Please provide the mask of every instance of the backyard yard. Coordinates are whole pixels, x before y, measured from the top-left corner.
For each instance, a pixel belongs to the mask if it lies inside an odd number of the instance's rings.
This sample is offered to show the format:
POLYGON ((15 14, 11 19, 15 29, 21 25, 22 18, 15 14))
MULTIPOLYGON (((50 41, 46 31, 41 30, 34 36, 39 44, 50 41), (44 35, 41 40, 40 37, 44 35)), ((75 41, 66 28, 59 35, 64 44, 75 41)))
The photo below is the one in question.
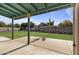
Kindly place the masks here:
MULTIPOLYGON (((38 32, 31 32, 31 36, 41 37, 52 38, 59 39, 68 40, 72 40, 73 36, 72 38, 72 35, 64 34, 56 34, 50 33, 38 32)), ((17 38, 27 36, 27 31, 15 31, 14 33, 14 37, 17 38)), ((0 36, 5 36, 3 37, 11 38, 12 37, 12 33, 10 32, 0 32, 0 36)))

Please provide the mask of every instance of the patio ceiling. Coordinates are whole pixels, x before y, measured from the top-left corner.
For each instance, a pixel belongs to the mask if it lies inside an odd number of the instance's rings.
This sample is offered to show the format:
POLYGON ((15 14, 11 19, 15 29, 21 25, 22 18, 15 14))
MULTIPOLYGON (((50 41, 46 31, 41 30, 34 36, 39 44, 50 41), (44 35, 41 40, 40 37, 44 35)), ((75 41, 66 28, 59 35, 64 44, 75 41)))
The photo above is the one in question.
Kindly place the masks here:
POLYGON ((66 8, 71 6, 71 4, 67 3, 0 3, 0 15, 5 16, 9 18, 15 19, 19 19, 22 18, 27 17, 27 14, 30 14, 32 16, 44 13, 51 11, 60 10, 58 9, 66 8))

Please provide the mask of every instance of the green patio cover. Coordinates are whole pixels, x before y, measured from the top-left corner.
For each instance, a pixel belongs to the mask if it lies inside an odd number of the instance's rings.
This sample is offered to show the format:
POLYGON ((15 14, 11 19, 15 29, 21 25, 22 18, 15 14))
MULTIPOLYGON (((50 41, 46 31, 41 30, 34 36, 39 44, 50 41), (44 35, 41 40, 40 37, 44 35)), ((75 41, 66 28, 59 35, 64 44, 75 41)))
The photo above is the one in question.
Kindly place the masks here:
POLYGON ((27 17, 27 14, 30 14, 31 16, 40 14, 45 13, 51 11, 59 10, 60 9, 69 7, 72 5, 69 3, 0 3, 0 15, 5 16, 9 18, 15 19, 19 19, 22 18, 27 17))

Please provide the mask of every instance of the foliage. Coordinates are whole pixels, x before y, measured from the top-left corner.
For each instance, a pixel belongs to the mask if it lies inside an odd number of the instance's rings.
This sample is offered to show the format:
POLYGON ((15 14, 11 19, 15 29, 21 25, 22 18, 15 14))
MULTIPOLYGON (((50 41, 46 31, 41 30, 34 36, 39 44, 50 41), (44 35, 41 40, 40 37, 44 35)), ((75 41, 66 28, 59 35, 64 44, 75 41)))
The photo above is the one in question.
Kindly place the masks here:
POLYGON ((18 24, 14 24, 14 28, 15 27, 19 28, 21 26, 18 24))
POLYGON ((51 18, 49 18, 49 22, 46 23, 42 22, 38 25, 41 26, 50 26, 48 27, 53 26, 54 26, 54 21, 51 21, 51 18))
POLYGON ((7 25, 3 22, 0 22, 0 27, 5 27, 7 25))
POLYGON ((49 22, 47 22, 47 23, 49 27, 54 26, 54 21, 55 20, 51 21, 51 18, 49 18, 49 22))
POLYGON ((43 26, 47 26, 47 24, 43 22, 42 21, 39 25, 40 27, 43 26))
MULTIPOLYGON (((28 28, 28 23, 22 23, 20 27, 20 30, 26 30, 27 26, 28 28)), ((36 25, 32 22, 30 22, 30 27, 34 27, 36 25)))
POLYGON ((35 25, 36 24, 31 21, 30 23, 30 27, 34 27, 35 25))
POLYGON ((59 23, 58 26, 61 27, 72 27, 72 22, 69 20, 64 20, 64 21, 59 23))

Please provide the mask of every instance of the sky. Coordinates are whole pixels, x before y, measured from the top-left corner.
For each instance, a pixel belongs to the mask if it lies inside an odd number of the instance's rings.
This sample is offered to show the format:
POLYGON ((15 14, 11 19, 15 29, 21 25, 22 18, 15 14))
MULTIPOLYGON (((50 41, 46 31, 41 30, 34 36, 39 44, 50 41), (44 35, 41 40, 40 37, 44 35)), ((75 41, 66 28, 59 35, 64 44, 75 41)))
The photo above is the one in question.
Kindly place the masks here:
MULTIPOLYGON (((68 20, 73 21, 73 9, 71 8, 65 8, 67 9, 63 9, 59 10, 46 13, 34 16, 33 16, 30 18, 32 22, 33 22, 37 25, 41 23, 42 22, 46 23, 47 21, 48 23, 49 19, 50 17, 52 22, 54 19, 54 22, 55 20, 54 25, 57 25, 61 22, 65 20, 68 20)), ((0 15, 0 21, 2 21, 6 23, 7 24, 11 23, 11 19, 0 15)), ((27 18, 24 18, 20 19, 14 20, 15 25, 17 22, 19 24, 27 22, 27 18)))

